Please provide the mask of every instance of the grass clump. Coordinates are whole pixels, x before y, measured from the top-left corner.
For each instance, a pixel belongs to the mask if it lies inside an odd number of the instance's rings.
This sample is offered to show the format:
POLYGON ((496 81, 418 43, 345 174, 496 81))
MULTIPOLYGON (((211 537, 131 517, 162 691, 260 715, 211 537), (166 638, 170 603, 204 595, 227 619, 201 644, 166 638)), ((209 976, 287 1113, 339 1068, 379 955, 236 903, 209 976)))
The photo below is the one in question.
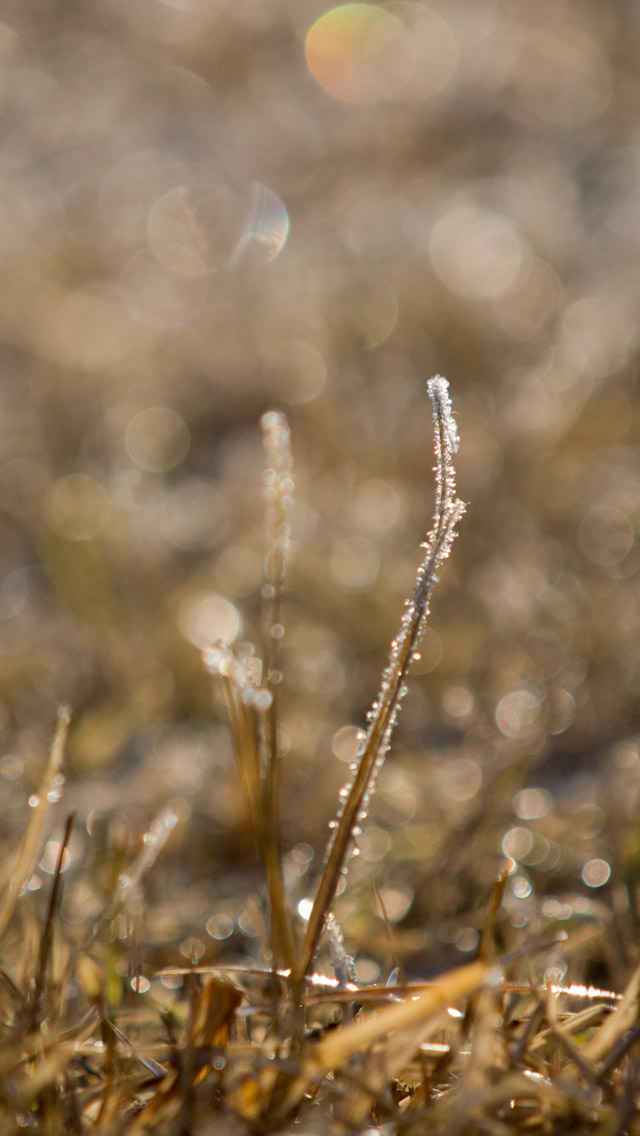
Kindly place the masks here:
MULTIPOLYGON (((211 919, 210 936, 221 945, 213 960, 196 934, 177 943, 152 941, 145 927, 155 876, 161 891, 154 904, 164 915, 177 898, 163 881, 163 862, 181 822, 180 806, 167 805, 139 838, 114 824, 88 877, 71 876, 66 895, 62 892, 74 837, 74 813, 68 815, 60 840, 46 842, 48 814, 63 793, 63 758, 70 713, 61 711, 40 787, 29 799, 30 815, 12 857, 7 859, 0 905, 2 1039, 0 1045, 0 1132, 103 1134, 307 1133, 370 1134, 565 1132, 623 1133, 636 1131, 640 972, 636 969, 615 992, 586 981, 597 952, 588 922, 564 931, 558 899, 556 919, 504 920, 504 908, 533 895, 527 852, 515 848, 525 829, 512 828, 503 842, 506 858, 493 886, 479 889, 469 925, 477 927, 475 959, 454 967, 426 959, 430 980, 406 974, 410 953, 377 894, 393 967, 385 981, 361 981, 338 918, 347 869, 358 850, 377 775, 383 764, 425 627, 437 574, 449 553, 464 506, 457 497, 454 463, 459 440, 444 378, 429 382, 435 433, 435 510, 418 575, 340 799, 313 899, 299 903, 304 925, 294 912, 295 877, 287 873, 282 819, 280 706, 283 671, 283 589, 290 539, 293 480, 290 436, 285 416, 272 411, 261 419, 267 458, 264 486, 269 534, 263 596, 263 656, 219 642, 205 651, 205 663, 224 693, 247 821, 263 866, 264 884, 245 905, 258 948, 242 957, 225 947, 231 920, 211 919), (583 958, 584 983, 553 981, 558 952, 583 958), (51 879, 39 906, 37 865, 51 879)), ((359 904, 372 900, 356 882, 359 904)), ((453 861, 442 860, 441 873, 452 873, 453 861)))

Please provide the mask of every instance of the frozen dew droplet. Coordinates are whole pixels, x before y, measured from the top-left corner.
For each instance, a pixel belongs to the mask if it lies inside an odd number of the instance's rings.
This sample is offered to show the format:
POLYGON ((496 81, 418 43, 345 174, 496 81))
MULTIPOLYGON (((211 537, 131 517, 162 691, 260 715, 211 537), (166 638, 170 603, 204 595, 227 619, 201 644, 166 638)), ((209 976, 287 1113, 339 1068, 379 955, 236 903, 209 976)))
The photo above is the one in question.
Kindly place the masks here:
POLYGON ((298 902, 297 911, 301 918, 306 921, 309 919, 313 905, 313 901, 309 898, 304 898, 298 902))
POLYGON ((253 696, 251 700, 252 705, 259 711, 266 711, 271 705, 273 700, 273 696, 270 691, 261 688, 253 692, 253 696))
POLYGON ((62 774, 58 774, 55 778, 52 786, 47 795, 47 801, 50 803, 56 803, 61 799, 65 783, 65 779, 62 774))
POLYGON ((216 675, 229 674, 232 661, 233 661, 233 653, 227 645, 220 641, 212 646, 205 649, 203 653, 204 662, 206 667, 212 675, 216 675))

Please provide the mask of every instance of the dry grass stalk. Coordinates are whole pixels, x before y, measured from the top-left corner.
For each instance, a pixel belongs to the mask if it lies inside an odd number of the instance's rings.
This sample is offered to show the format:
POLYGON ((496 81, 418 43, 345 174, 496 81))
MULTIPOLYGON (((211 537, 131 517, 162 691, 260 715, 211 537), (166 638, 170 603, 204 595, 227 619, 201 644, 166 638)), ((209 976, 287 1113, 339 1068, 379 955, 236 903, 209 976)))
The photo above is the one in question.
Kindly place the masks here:
POLYGON ((205 652, 205 663, 212 674, 220 675, 224 686, 239 775, 248 814, 263 864, 269 899, 270 923, 270 945, 274 966, 293 967, 295 948, 287 911, 282 864, 280 808, 280 759, 278 749, 278 692, 281 679, 280 645, 284 630, 280 617, 286 558, 290 533, 289 516, 293 500, 293 463, 288 423, 281 413, 273 411, 264 414, 261 421, 267 463, 264 478, 264 492, 267 509, 268 545, 262 594, 264 600, 265 628, 264 665, 255 656, 238 658, 229 647, 221 643, 205 652))
POLYGON ((0 938, 4 934, 12 917, 18 900, 33 870, 39 855, 48 814, 52 804, 60 798, 65 747, 70 720, 70 711, 65 707, 59 710, 56 728, 49 752, 46 767, 38 792, 33 800, 32 811, 14 862, 8 874, 4 892, 0 901, 0 938))
MULTIPOLYGON (((73 1136, 192 1136, 219 1129, 234 1136, 272 1132, 287 1136, 299 1129, 348 1136, 372 1127, 386 1136, 494 1136, 550 1136, 571 1130, 609 1136, 635 1132, 640 971, 633 975, 623 996, 589 987, 540 985, 503 979, 521 959, 557 946, 559 934, 541 937, 500 959, 498 914, 507 880, 503 874, 486 901, 479 960, 424 982, 357 987, 339 925, 330 911, 378 767, 388 747, 409 668, 423 629, 439 564, 447 557, 463 507, 456 497, 452 456, 458 443, 444 379, 430 382, 436 432, 436 509, 425 557, 370 720, 351 791, 334 835, 297 967, 288 969, 295 952, 285 902, 281 865, 276 702, 279 683, 280 602, 287 540, 287 513, 292 484, 288 428, 279 414, 264 420, 269 467, 270 539, 266 585, 267 635, 264 672, 254 656, 237 656, 222 644, 208 653, 208 665, 223 681, 248 814, 264 864, 271 915, 271 953, 263 970, 240 965, 166 967, 139 986, 118 940, 130 899, 141 909, 142 884, 177 823, 177 812, 166 807, 146 831, 140 850, 114 880, 102 914, 83 935, 59 917, 63 860, 71 829, 71 817, 61 843, 41 928, 28 901, 18 903, 38 859, 51 797, 59 795, 68 713, 61 712, 38 799, 29 817, 0 906, 2 932, 21 915, 21 952, 5 937, 12 961, 0 974, 0 995, 5 1032, 0 1040, 0 1133, 26 1129, 48 1136, 63 1131, 73 1136), (326 922, 337 980, 311 980, 307 975, 326 922), (183 980, 168 1009, 158 1012, 157 993, 163 985, 168 1000, 173 978, 183 980), (110 997, 112 983, 120 983, 119 995, 110 997)), ((564 953, 583 950, 595 935, 594 929, 568 937, 564 953)))
POLYGON ((261 424, 267 461, 264 480, 264 494, 267 507, 268 540, 269 546, 266 561, 266 579, 262 589, 265 602, 265 687, 271 697, 264 716, 266 739, 266 769, 263 776, 264 812, 264 854, 271 920, 271 947, 275 965, 293 966, 295 949, 287 912, 282 860, 280 804, 281 790, 281 764, 278 749, 278 694, 281 678, 280 648, 284 629, 281 619, 282 593, 290 534, 290 518, 294 488, 290 430, 283 413, 272 411, 262 415, 261 424))

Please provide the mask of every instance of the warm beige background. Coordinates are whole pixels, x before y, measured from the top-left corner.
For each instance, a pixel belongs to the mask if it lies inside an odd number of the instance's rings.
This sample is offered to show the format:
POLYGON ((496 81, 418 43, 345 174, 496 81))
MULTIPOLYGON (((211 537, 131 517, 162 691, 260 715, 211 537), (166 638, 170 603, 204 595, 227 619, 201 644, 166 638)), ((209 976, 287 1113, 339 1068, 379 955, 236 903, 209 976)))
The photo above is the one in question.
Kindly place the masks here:
MULTIPOLYGON (((640 169, 637 5, 621 1, 481 0, 391 4, 355 13, 368 30, 359 56, 318 64, 309 30, 330 6, 311 0, 59 0, 8 5, 0 31, 2 134, 0 145, 0 686, 7 815, 16 815, 34 783, 59 700, 74 707, 69 774, 95 840, 112 814, 135 832, 170 798, 185 821, 171 871, 185 898, 184 924, 201 930, 221 894, 230 913, 253 863, 225 725, 214 712, 196 644, 223 634, 259 644, 258 598, 264 542, 259 416, 270 405, 286 409, 292 425, 298 490, 284 645, 285 841, 304 848, 289 864, 291 879, 305 870, 308 841, 320 849, 341 776, 336 730, 362 722, 411 583, 432 505, 429 374, 447 374, 460 426, 459 489, 470 506, 436 599, 422 667, 409 695, 373 834, 362 852, 368 874, 394 844, 382 884, 442 917, 471 910, 497 869, 503 834, 529 821, 552 851, 522 853, 555 889, 582 889, 581 867, 595 857, 619 866, 636 852, 621 834, 635 809, 640 659, 638 645, 638 351, 640 169), (462 872, 460 885, 421 899, 420 877, 446 861, 462 872), (544 796, 511 807, 526 777, 560 798, 544 796)), ((434 951, 423 929, 407 944, 434 951)))

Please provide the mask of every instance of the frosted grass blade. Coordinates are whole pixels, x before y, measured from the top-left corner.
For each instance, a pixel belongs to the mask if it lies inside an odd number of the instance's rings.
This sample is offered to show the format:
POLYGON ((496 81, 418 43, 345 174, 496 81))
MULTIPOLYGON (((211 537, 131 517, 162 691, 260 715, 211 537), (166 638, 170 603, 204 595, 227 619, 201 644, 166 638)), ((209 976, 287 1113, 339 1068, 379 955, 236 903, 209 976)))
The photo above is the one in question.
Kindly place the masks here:
POLYGON ((459 445, 457 425, 453 416, 446 378, 436 376, 430 380, 427 387, 433 409, 436 496, 434 517, 430 531, 422 547, 425 554, 418 570, 413 596, 408 600, 397 637, 392 643, 388 665, 383 672, 381 689, 368 716, 368 727, 359 750, 355 775, 339 813, 329 845, 324 867, 308 922, 298 964, 298 974, 302 978, 308 973, 334 901, 339 881, 343 874, 367 811, 376 776, 389 748, 400 705, 407 689, 406 681, 410 666, 425 630, 431 596, 437 580, 437 570, 447 557, 456 534, 456 526, 465 510, 465 504, 456 497, 456 479, 453 457, 459 445))

